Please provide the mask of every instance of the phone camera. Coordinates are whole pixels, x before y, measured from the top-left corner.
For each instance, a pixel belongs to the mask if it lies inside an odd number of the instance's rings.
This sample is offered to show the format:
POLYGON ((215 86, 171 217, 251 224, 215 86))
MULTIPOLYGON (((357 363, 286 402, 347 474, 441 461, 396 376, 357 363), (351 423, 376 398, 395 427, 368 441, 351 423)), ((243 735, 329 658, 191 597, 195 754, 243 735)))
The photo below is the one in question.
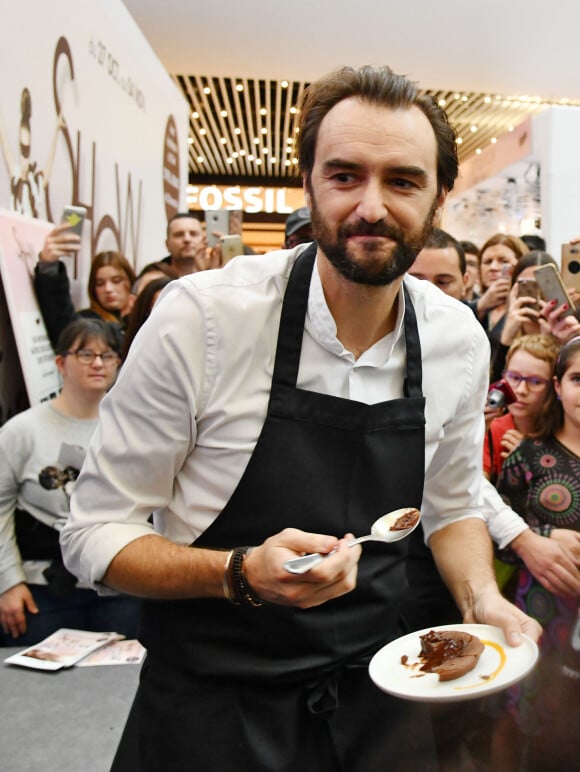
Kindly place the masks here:
POLYGON ((576 275, 576 274, 580 273, 580 262, 577 260, 571 260, 568 264, 567 268, 568 268, 569 273, 576 275))

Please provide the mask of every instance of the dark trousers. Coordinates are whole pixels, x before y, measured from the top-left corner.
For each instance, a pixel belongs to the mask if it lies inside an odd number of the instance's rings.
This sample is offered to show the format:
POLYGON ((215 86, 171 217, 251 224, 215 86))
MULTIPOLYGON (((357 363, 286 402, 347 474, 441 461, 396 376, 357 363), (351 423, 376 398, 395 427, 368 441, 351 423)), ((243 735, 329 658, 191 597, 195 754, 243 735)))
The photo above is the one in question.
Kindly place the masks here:
POLYGON ((26 614, 27 630, 25 634, 15 638, 3 633, 3 646, 28 646, 36 644, 60 628, 68 628, 99 632, 113 631, 125 635, 129 640, 137 637, 140 609, 140 601, 123 595, 111 596, 100 596, 93 590, 76 588, 62 596, 55 596, 46 585, 28 585, 39 610, 38 614, 26 614))

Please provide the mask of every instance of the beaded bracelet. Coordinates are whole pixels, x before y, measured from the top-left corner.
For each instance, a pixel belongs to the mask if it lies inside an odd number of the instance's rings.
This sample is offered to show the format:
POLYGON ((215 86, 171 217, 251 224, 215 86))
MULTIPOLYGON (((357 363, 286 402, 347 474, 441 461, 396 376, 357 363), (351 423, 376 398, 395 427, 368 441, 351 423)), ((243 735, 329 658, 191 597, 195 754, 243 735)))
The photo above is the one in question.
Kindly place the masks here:
POLYGON ((253 607, 259 607, 263 605, 262 601, 255 593, 245 578, 243 571, 243 564, 245 556, 250 548, 247 546, 242 547, 237 547, 232 550, 226 561, 224 577, 224 595, 231 602, 236 605, 249 605, 253 607))

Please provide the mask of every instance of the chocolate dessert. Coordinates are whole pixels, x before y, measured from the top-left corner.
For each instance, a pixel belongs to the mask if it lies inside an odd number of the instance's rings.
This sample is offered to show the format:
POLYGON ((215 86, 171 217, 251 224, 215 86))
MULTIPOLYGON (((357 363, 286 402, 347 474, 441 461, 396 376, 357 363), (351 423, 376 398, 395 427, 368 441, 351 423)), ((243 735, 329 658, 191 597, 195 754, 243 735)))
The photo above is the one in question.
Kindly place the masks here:
POLYGON ((420 659, 422 663, 420 670, 424 672, 437 673, 440 681, 447 681, 457 679, 473 669, 476 665, 484 649, 483 645, 479 638, 468 633, 457 631, 432 631, 421 636, 421 650, 420 659))
POLYGON ((404 511, 402 515, 398 517, 394 524, 390 528, 391 531, 405 530, 414 526, 418 521, 420 517, 420 514, 418 510, 414 508, 409 508, 404 511))

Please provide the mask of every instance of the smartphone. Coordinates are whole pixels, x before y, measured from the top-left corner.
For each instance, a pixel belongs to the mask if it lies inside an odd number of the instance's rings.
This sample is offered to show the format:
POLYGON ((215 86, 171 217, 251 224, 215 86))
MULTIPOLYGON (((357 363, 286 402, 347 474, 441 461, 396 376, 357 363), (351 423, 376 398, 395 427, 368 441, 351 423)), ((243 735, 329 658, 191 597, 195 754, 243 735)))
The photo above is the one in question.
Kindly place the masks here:
POLYGON ((205 223, 206 237, 208 246, 212 247, 216 245, 221 236, 229 235, 230 231, 230 211, 226 210, 207 210, 205 213, 205 223))
POLYGON ((511 277, 513 270, 513 266, 509 263, 505 263, 502 265, 501 272, 501 276, 502 278, 506 278, 511 277))
POLYGON ((572 288, 580 292, 580 245, 566 243, 562 245, 561 258, 561 274, 563 282, 566 287, 572 288))
POLYGON ((549 264, 540 267, 534 270, 534 274, 544 300, 548 301, 556 299, 558 307, 567 303, 569 307, 568 310, 562 313, 562 316, 574 315, 576 311, 575 307, 565 287, 561 277, 555 265, 549 264))
POLYGON ((237 235, 228 235, 222 237, 220 240, 222 259, 223 264, 224 264, 236 256, 241 255, 244 253, 243 243, 241 237, 237 235))
POLYGON ((539 311, 539 305, 538 301, 540 297, 540 292, 538 284, 535 279, 518 279, 517 282, 518 297, 524 297, 530 299, 526 305, 539 311))
POLYGON ((81 237, 85 218, 87 213, 87 208, 69 205, 64 207, 63 214, 61 222, 69 224, 69 230, 81 237))

